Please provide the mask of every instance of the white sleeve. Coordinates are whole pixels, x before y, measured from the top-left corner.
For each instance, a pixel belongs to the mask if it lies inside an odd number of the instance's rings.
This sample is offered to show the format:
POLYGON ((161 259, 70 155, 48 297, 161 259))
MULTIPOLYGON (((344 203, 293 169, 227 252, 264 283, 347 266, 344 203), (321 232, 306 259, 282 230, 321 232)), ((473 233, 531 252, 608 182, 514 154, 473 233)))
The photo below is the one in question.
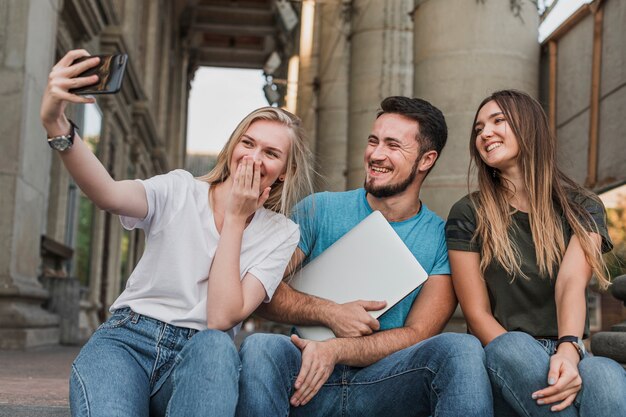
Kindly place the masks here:
POLYGON ((185 200, 183 197, 189 188, 190 180, 194 180, 191 174, 183 170, 175 170, 168 173, 155 176, 146 180, 137 180, 145 187, 148 208, 148 212, 145 218, 141 219, 127 216, 120 216, 120 222, 125 229, 130 230, 137 228, 143 229, 148 233, 155 233, 162 229, 180 209, 185 200))
POLYGON ((260 262, 252 267, 248 272, 258 279, 264 287, 266 292, 266 297, 264 300, 266 303, 270 301, 277 287, 282 280, 284 273, 298 243, 300 238, 300 234, 298 226, 289 221, 289 232, 285 234, 285 239, 260 262))

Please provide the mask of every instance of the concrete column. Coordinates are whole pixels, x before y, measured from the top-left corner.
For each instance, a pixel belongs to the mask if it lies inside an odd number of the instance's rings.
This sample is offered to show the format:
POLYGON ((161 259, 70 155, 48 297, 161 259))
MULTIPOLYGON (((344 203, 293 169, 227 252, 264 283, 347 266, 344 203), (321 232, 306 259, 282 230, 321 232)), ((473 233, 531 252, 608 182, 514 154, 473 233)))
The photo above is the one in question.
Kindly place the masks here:
MULTIPOLYGON (((167 129, 168 115, 168 102, 170 84, 174 78, 173 70, 176 63, 171 57, 174 51, 171 39, 178 37, 172 33, 176 30, 174 24, 175 20, 167 17, 174 15, 173 10, 174 8, 172 3, 166 2, 163 8, 167 11, 161 16, 162 22, 162 36, 158 59, 158 65, 160 69, 157 73, 159 77, 153 81, 158 91, 154 94, 158 96, 158 100, 155 104, 154 113, 157 118, 156 123, 156 127, 160 135, 164 135, 167 129)), ((164 138, 166 142, 169 140, 164 138)))
POLYGON ((362 186, 364 172, 363 165, 363 154, 376 112, 383 98, 392 95, 411 95, 413 88, 412 84, 413 56, 412 51, 413 25, 409 14, 413 7, 413 0, 353 0, 352 5, 352 20, 349 95, 348 182, 348 188, 362 186))
POLYGON ((68 201, 70 178, 69 174, 58 155, 54 155, 51 162, 48 206, 46 235, 58 242, 68 244, 66 236, 68 201))
POLYGON ((171 53, 175 64, 171 69, 171 74, 169 82, 169 89, 166 93, 169 98, 167 105, 162 107, 167 111, 161 116, 167 119, 165 134, 168 160, 170 167, 178 167, 183 166, 186 153, 186 142, 187 110, 190 87, 188 78, 189 64, 189 51, 185 42, 177 41, 172 47, 171 53))
POLYGON ((162 64, 158 58, 165 46, 161 40, 167 39, 165 32, 159 21, 162 5, 160 1, 145 2, 146 9, 142 12, 146 15, 143 18, 146 23, 141 29, 142 33, 139 35, 143 38, 145 45, 145 49, 142 56, 138 57, 143 63, 145 67, 137 69, 142 73, 143 77, 142 83, 148 100, 153 109, 157 112, 157 105, 159 97, 158 90, 159 80, 157 76, 162 70, 162 64))
POLYGON ((463 0, 416 0, 416 9, 414 13, 414 55, 415 59, 414 80, 414 95, 430 101, 444 112, 449 130, 448 142, 437 165, 429 175, 422 189, 421 196, 428 206, 440 215, 445 217, 453 203, 467 193, 467 172, 469 161, 469 139, 472 121, 478 105, 485 97, 495 90, 509 88, 521 89, 537 97, 539 76, 538 14, 534 5, 528 0, 521 2, 522 7, 519 11, 512 10, 509 1, 484 0, 480 2, 463 0))
POLYGON ((45 134, 39 118, 39 105, 54 58, 59 3, 55 1, 14 0, 0 2, 0 135, 3 139, 3 149, 0 153, 0 193, 2 197, 0 223, 0 348, 23 348, 59 342, 58 317, 43 310, 40 305, 49 296, 37 279, 41 263, 40 250, 41 235, 45 232, 51 158, 51 151, 45 142, 45 134))
POLYGON ((318 75, 319 33, 319 28, 320 20, 318 15, 320 5, 312 0, 303 0, 302 5, 300 35, 298 85, 298 89, 296 109, 296 113, 302 120, 303 127, 307 133, 311 150, 315 152, 315 143, 317 124, 317 79, 318 75))
POLYGON ((319 188, 323 190, 342 191, 346 189, 347 149, 348 135, 348 75, 350 59, 350 54, 348 38, 350 29, 349 0, 336 0, 319 4, 320 27, 319 44, 319 68, 318 121, 316 147, 316 153, 319 172, 322 178, 319 188))

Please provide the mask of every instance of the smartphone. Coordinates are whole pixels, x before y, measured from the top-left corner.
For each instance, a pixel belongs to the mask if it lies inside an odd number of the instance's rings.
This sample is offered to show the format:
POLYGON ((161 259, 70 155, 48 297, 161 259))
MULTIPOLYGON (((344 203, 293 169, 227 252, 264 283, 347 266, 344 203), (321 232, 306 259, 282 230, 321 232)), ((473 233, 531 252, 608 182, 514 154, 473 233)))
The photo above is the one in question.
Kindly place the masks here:
POLYGON ((87 86, 69 90, 70 93, 81 95, 106 94, 114 94, 120 91, 128 59, 128 54, 118 54, 114 55, 99 55, 82 57, 75 60, 73 64, 78 63, 96 56, 101 59, 98 65, 87 70, 76 77, 87 77, 96 74, 98 75, 98 81, 94 84, 87 86))

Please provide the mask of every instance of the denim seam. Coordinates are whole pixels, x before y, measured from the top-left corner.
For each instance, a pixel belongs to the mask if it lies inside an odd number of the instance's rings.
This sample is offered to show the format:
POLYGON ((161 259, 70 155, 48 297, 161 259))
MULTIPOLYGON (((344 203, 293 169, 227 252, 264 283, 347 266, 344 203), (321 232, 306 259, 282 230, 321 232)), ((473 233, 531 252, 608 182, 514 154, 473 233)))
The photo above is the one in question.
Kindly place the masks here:
POLYGON ((167 324, 163 323, 162 328, 159 335, 156 346, 156 352, 154 360, 153 368, 151 372, 150 381, 150 388, 157 381, 155 380, 161 352, 161 342, 165 334, 167 328, 167 324))
POLYGON ((171 399, 177 387, 177 375, 174 371, 170 376, 172 379, 172 393, 170 397, 169 398, 168 403, 166 408, 165 417, 170 417, 171 405, 171 399))
MULTIPOLYGON (((433 374, 437 374, 433 370, 428 367, 419 367, 417 368, 413 368, 405 370, 401 372, 396 373, 392 375, 389 375, 383 378, 378 379, 365 382, 348 382, 347 385, 366 385, 375 384, 381 382, 400 376, 410 373, 423 370, 427 370, 433 374)), ((332 384, 335 385, 342 385, 340 384, 332 384)))
POLYGON ((129 315, 122 319, 110 324, 108 320, 104 322, 99 326, 97 330, 100 330, 115 329, 123 326, 130 321, 132 317, 129 315))
POLYGON ((76 379, 79 384, 82 395, 82 399, 81 404, 85 409, 88 417, 92 414, 90 412, 90 408, 88 405, 87 393, 85 388, 84 383, 74 364, 72 364, 72 372, 75 376, 76 379))
MULTIPOLYGON (((517 403, 519 409, 523 410, 524 413, 526 417, 532 417, 526 410, 526 409, 522 404, 522 403, 515 393, 509 386, 504 379, 500 376, 496 370, 490 367, 486 368, 497 378, 502 382, 502 385, 503 389, 506 388, 506 390, 510 393, 517 403)), ((516 413, 518 412, 516 408, 516 413)))
MULTIPOLYGON (((427 368, 426 369, 433 373, 434 377, 433 377, 430 385, 431 387, 431 391, 436 395, 437 399, 436 405, 437 404, 439 404, 439 395, 438 391, 435 386, 434 383, 437 374, 431 370, 427 368)), ((439 409, 435 407, 432 417, 438 417, 440 413, 439 414, 439 409)), ((432 408, 432 401, 431 403, 431 410, 432 408)))
POLYGON ((348 371, 346 367, 343 367, 341 374, 341 405, 340 403, 341 409, 341 416, 345 416, 348 415, 348 392, 349 386, 347 382, 347 375, 348 371))

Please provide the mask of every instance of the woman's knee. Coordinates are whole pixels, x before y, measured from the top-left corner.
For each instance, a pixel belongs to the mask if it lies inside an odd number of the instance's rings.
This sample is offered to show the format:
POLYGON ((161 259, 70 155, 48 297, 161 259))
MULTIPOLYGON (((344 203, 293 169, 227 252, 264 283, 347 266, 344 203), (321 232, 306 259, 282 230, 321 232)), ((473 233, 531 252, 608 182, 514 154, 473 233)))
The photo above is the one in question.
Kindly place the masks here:
POLYGON ((243 342, 240 351, 240 356, 249 358, 256 357, 269 357, 289 355, 291 351, 298 350, 287 336, 272 334, 259 333, 248 336, 243 342))
POLYGON ((72 365, 70 377, 69 391, 70 405, 72 416, 86 416, 125 415, 140 415, 148 409, 149 393, 149 381, 145 372, 129 354, 112 346, 108 356, 98 356, 94 350, 82 352, 72 365), (127 389, 130 385, 134 389, 127 389), (124 380, 124 384, 119 383, 124 380))
POLYGON ((482 383, 488 384, 488 378, 486 370, 485 357, 484 350, 479 340, 474 336, 467 334, 444 333, 439 336, 444 344, 444 348, 447 354, 443 359, 447 369, 455 369, 455 374, 457 378, 461 378, 468 382, 472 381, 477 386, 482 383))
POLYGON ((444 361, 459 361, 467 366, 472 363, 477 363, 484 367, 485 358, 484 351, 480 342, 475 336, 467 334, 455 333, 443 333, 432 338, 432 342, 436 344, 436 349, 445 354, 444 361))
POLYGON ((223 366, 227 364, 232 364, 239 365, 239 357, 234 342, 229 335, 221 331, 209 329, 195 334, 186 344, 179 354, 180 362, 189 362, 195 367, 208 367, 210 368, 223 366))
POLYGON ((580 411, 580 416, 593 416, 597 415, 608 416, 626 415, 626 371, 616 362, 610 359, 602 357, 587 357, 579 363, 579 372, 583 382, 581 391, 576 398, 576 404, 580 411))
POLYGON ((583 382, 583 397, 593 397, 596 401, 609 402, 619 401, 622 405, 626 406, 626 370, 616 362, 608 358, 602 357, 587 357, 579 363, 579 372, 583 382))
MULTIPOLYGON (((512 361, 516 362, 525 361, 527 357, 536 355, 540 353, 542 349, 533 337, 523 332, 507 332, 493 339, 484 349, 486 357, 486 361, 488 365, 492 364, 512 361)), ((547 351, 545 355, 547 358, 547 351)))
POLYGON ((492 384, 498 385, 507 384, 512 387, 516 386, 537 389, 544 387, 547 382, 547 377, 550 361, 548 352, 531 336, 522 332, 510 332, 499 336, 485 347, 486 364, 492 384))

